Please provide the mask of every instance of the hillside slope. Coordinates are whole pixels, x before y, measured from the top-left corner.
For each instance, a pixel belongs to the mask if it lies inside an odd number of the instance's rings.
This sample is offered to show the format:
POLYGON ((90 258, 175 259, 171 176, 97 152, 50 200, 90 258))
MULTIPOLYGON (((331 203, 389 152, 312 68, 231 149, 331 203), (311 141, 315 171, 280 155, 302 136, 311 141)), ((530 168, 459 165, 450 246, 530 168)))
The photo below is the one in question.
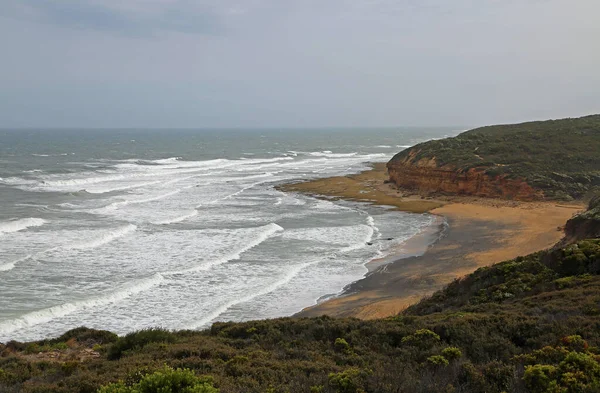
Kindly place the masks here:
POLYGON ((593 189, 600 186, 600 114, 580 118, 532 122, 510 125, 500 125, 479 128, 462 133, 456 137, 430 141, 416 145, 395 155, 387 165, 391 181, 400 187, 417 191, 422 194, 441 193, 506 198, 524 200, 555 199, 565 200, 582 198, 593 189))

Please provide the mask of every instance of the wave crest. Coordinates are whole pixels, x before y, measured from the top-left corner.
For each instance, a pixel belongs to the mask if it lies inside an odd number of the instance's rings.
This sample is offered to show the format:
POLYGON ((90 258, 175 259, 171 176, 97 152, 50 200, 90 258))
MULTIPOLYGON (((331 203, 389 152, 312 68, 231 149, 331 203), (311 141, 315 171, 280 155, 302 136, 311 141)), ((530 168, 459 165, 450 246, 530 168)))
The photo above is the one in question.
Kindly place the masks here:
POLYGON ((66 316, 75 312, 87 309, 99 307, 118 302, 138 293, 146 291, 160 284, 164 281, 164 277, 158 273, 149 278, 135 281, 122 287, 114 292, 83 300, 59 305, 31 312, 20 317, 0 323, 0 338, 5 338, 11 333, 19 329, 25 328, 48 322, 52 320, 66 316))
POLYGON ((21 231, 30 227, 36 227, 44 225, 47 221, 43 219, 39 218, 26 218, 10 221, 4 222, 0 222, 0 234, 10 233, 15 232, 21 231))

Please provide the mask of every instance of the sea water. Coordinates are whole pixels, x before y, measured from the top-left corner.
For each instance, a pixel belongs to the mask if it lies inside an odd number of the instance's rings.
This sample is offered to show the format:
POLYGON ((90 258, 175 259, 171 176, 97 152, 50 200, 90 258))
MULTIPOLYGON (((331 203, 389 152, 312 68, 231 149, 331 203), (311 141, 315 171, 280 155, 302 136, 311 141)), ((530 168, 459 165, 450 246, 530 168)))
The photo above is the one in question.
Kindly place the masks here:
POLYGON ((277 184, 358 172, 368 168, 369 163, 386 161, 400 150, 425 140, 457 133, 451 129, 390 129, 250 130, 0 130, 0 341, 39 339, 58 335, 78 325, 109 330, 121 334, 142 328, 197 329, 208 327, 214 321, 240 321, 291 315, 327 296, 337 294, 348 284, 365 276, 367 261, 384 256, 435 221, 428 215, 404 213, 360 203, 327 200, 275 190, 277 184))

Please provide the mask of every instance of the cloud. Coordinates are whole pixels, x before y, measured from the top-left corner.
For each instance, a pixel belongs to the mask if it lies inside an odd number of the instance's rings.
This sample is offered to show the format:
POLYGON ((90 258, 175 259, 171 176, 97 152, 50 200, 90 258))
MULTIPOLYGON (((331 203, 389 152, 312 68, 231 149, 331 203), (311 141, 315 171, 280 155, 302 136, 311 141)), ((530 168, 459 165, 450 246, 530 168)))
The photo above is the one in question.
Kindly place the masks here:
POLYGON ((5 14, 18 18, 57 25, 64 28, 87 29, 130 35, 150 35, 160 32, 177 32, 212 35, 221 33, 224 28, 221 16, 216 8, 210 4, 188 0, 152 0, 143 2, 138 0, 125 1, 103 0, 24 0, 17 5, 1 6, 5 14))

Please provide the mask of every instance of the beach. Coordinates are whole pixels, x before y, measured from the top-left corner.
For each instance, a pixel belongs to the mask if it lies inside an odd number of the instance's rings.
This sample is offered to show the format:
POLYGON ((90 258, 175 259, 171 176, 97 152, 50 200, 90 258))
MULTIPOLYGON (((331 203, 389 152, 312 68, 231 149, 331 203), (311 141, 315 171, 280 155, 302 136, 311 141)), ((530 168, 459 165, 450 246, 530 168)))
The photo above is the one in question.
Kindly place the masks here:
POLYGON ((551 247, 563 237, 562 227, 568 219, 585 207, 579 203, 537 202, 523 202, 470 197, 440 196, 426 199, 384 183, 387 179, 385 164, 377 162, 372 169, 355 175, 322 179, 280 186, 280 190, 288 192, 299 192, 322 198, 337 198, 395 207, 399 210, 417 213, 430 213, 440 217, 436 224, 409 240, 398 250, 398 254, 382 261, 375 260, 368 263, 369 273, 362 279, 347 286, 341 295, 301 311, 297 316, 304 317, 323 315, 369 319, 382 318, 394 315, 456 279, 466 275, 479 268, 551 247))

